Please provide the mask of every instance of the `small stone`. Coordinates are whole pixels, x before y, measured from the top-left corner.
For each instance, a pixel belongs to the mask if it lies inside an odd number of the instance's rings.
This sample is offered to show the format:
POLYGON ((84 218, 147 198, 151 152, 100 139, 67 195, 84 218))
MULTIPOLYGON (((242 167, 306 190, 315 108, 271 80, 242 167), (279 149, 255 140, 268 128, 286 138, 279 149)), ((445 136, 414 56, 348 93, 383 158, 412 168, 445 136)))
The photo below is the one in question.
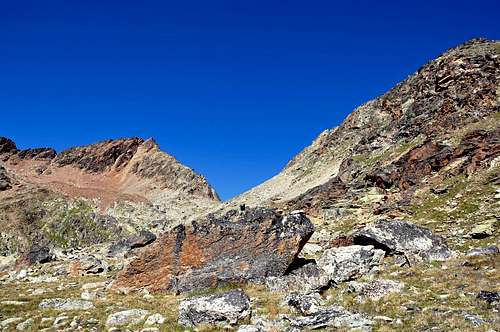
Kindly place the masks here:
POLYGON ((465 319, 471 323, 474 327, 478 327, 484 324, 485 322, 483 318, 479 316, 470 313, 464 312, 462 314, 465 319))
POLYGON ((371 281, 362 283, 356 282, 349 282, 349 291, 358 293, 358 301, 363 302, 368 299, 375 300, 375 301, 380 299, 383 297, 392 293, 398 293, 402 291, 404 287, 403 283, 385 279, 376 279, 371 281))
POLYGON ((81 299, 86 300, 91 300, 102 299, 106 296, 101 292, 95 291, 90 291, 86 290, 81 293, 81 299))
POLYGON ((9 318, 2 321, 0 321, 0 327, 1 327, 5 328, 14 323, 17 323, 23 320, 23 318, 19 317, 12 317, 14 318, 9 318))
POLYGON ((156 313, 148 317, 144 325, 147 326, 156 325, 160 325, 164 323, 165 321, 165 317, 160 314, 156 313))
POLYGON ((70 328, 71 327, 75 329, 77 329, 78 325, 79 327, 82 321, 79 317, 74 317, 70 324, 70 328))
POLYGON ((20 323, 16 326, 16 330, 20 331, 24 331, 28 329, 34 324, 34 319, 32 318, 30 318, 24 321, 25 322, 20 323))
POLYGON ((58 328, 68 325, 69 321, 69 317, 67 316, 60 316, 54 319, 53 327, 58 328))
POLYGON ((33 265, 34 264, 41 264, 49 262, 54 259, 53 258, 48 247, 35 244, 29 250, 29 251, 24 254, 20 257, 19 262, 21 264, 33 265))
POLYGON ((27 271, 24 269, 23 269, 19 271, 16 276, 16 279, 19 280, 23 279, 27 277, 27 271))
POLYGON ((49 292, 49 290, 44 288, 39 288, 34 290, 33 290, 31 294, 33 296, 37 296, 45 294, 49 292))
POLYGON ((238 332, 266 332, 266 331, 263 327, 256 325, 240 325, 237 331, 238 332))
POLYGON ((306 243, 303 248, 301 252, 301 255, 306 256, 313 256, 323 251, 323 247, 320 246, 320 245, 312 243, 306 243))
POLYGON ((143 321, 149 312, 147 310, 137 309, 128 310, 122 311, 109 315, 106 322, 106 327, 112 327, 123 326, 131 324, 137 324, 143 321))
POLYGON ((75 261, 70 264, 69 269, 69 273, 72 275, 98 274, 102 274, 108 272, 109 267, 107 263, 103 260, 91 255, 86 255, 75 261))
POLYGON ((42 301, 39 305, 39 309, 52 309, 62 311, 83 310, 87 310, 93 308, 94 306, 91 302, 78 299, 69 299, 56 298, 52 299, 47 299, 42 301))
POLYGON ((41 325, 45 325, 49 323, 51 323, 55 320, 54 319, 53 317, 43 317, 41 320, 41 325))
POLYGON ((489 304, 494 304, 500 302, 500 292, 492 291, 486 291, 482 290, 477 294, 477 298, 482 300, 488 303, 489 304))
POLYGON ((290 271, 287 275, 279 277, 270 277, 266 278, 265 283, 267 289, 272 292, 281 291, 289 293, 290 292, 302 292, 300 293, 316 292, 320 291, 330 285, 330 278, 323 270, 319 268, 315 262, 307 262, 290 271))
POLYGON ((495 230, 495 225, 497 224, 497 220, 495 219, 490 219, 483 223, 475 226, 468 234, 468 236, 474 239, 481 239, 486 238, 493 235, 493 234, 495 230))
POLYGON ((17 301, 11 300, 8 300, 0 302, 0 304, 10 306, 19 306, 27 304, 29 302, 23 301, 17 301))
POLYGON ((392 318, 385 316, 374 316, 373 319, 374 320, 389 322, 392 322, 393 320, 392 318))
POLYGON ((104 281, 100 282, 87 283, 83 285, 82 285, 81 289, 84 290, 91 290, 101 288, 105 288, 108 284, 108 282, 104 281))
POLYGON ((470 250, 465 254, 468 256, 477 256, 492 255, 499 254, 500 252, 499 248, 496 246, 489 246, 487 247, 475 248, 470 250))

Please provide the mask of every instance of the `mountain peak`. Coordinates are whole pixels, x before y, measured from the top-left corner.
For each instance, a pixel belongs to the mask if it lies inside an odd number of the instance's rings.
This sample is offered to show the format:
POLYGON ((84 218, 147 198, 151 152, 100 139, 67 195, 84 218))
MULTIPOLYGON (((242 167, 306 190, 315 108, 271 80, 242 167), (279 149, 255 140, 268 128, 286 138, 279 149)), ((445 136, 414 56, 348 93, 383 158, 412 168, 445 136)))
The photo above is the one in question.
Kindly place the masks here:
POLYGON ((4 161, 5 167, 25 182, 43 186, 71 197, 95 198, 101 200, 101 205, 104 209, 117 202, 125 200, 139 202, 147 202, 166 209, 172 205, 172 200, 184 202, 178 210, 189 206, 189 202, 197 201, 184 215, 188 216, 196 211, 198 206, 216 205, 220 201, 217 194, 203 176, 197 174, 191 169, 183 165, 172 156, 162 151, 152 137, 146 140, 138 137, 107 140, 84 146, 72 147, 57 154, 53 148, 39 148, 18 150, 14 142, 6 138, 0 138, 0 160, 4 161))

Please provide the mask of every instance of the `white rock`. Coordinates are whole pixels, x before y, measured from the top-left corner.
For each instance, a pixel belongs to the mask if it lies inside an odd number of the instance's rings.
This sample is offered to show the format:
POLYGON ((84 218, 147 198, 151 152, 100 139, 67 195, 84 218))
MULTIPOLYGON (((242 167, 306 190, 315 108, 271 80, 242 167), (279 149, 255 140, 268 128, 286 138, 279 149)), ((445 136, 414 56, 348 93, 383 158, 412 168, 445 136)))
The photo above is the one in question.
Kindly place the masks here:
POLYGON ((53 327, 58 328, 62 327, 68 324, 69 317, 67 316, 59 316, 54 320, 53 327))
POLYGON ((23 279, 27 276, 27 270, 23 269, 21 270, 17 273, 17 274, 15 278, 18 280, 23 279))
POLYGON ((16 326, 16 330, 20 331, 24 331, 28 329, 34 324, 34 319, 32 318, 30 318, 26 320, 25 321, 20 323, 16 326))
POLYGON ((108 283, 105 281, 101 281, 103 282, 99 282, 87 283, 83 285, 82 285, 81 289, 84 290, 92 290, 100 288, 104 288, 106 287, 108 283))
POLYGON ((251 316, 250 299, 242 290, 234 290, 223 293, 207 296, 198 297, 182 300, 179 305, 179 316, 178 321, 179 325, 190 327, 194 327, 200 324, 214 324, 219 325, 228 323, 234 326, 239 320, 244 320, 251 316))
POLYGON ((87 310, 93 308, 94 306, 92 302, 86 301, 79 299, 69 299, 56 298, 52 299, 46 299, 39 303, 39 309, 51 309, 63 311, 80 310, 87 310))
POLYGON ((318 260, 318 267, 324 271, 333 282, 337 283, 358 278, 373 271, 377 270, 385 255, 384 250, 376 249, 372 245, 365 246, 354 245, 350 246, 334 248, 326 250, 318 260))
POLYGON ((54 321, 54 318, 52 317, 43 317, 41 320, 41 325, 46 325, 44 324, 50 323, 54 321))
POLYGON ((34 290, 33 290, 31 294, 33 296, 37 296, 45 294, 49 292, 49 290, 44 288, 39 288, 34 290))
POLYGON ((137 309, 130 309, 132 310, 127 310, 115 313, 108 316, 106 323, 107 327, 119 326, 123 326, 131 324, 135 324, 139 323, 144 320, 149 313, 147 310, 137 309))
POLYGON ((104 294, 100 292, 86 290, 81 293, 81 299, 86 300, 91 300, 100 299, 104 298, 104 294))
POLYGON ((323 251, 323 247, 320 246, 320 245, 312 243, 306 243, 303 248, 301 252, 301 254, 306 255, 310 255, 312 256, 323 251))
POLYGON ((165 321, 165 317, 160 314, 156 313, 148 317, 144 325, 147 326, 156 325, 160 325, 164 323, 165 321))
POLYGON ((24 305, 29 302, 23 301, 17 301, 11 300, 8 300, 0 302, 2 305, 15 306, 19 306, 24 305))
POLYGON ((28 278, 28 282, 33 283, 53 283, 58 281, 58 277, 53 277, 44 275, 42 276, 30 277, 28 278))
POLYGON ((23 320, 23 318, 19 317, 12 317, 14 318, 9 318, 2 321, 0 321, 0 326, 2 327, 6 327, 10 325, 11 324, 19 322, 23 320))

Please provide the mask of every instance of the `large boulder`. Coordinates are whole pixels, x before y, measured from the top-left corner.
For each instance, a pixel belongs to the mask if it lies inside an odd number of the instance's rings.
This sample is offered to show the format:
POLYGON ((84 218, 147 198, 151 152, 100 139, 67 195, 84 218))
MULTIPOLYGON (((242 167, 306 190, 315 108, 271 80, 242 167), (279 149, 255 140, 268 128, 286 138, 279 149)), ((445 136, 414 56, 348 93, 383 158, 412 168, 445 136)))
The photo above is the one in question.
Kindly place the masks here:
POLYGON ((303 293, 294 292, 288 294, 283 297, 282 305, 289 307, 294 311, 300 314, 307 315, 311 315, 316 313, 324 309, 322 306, 325 301, 321 297, 320 293, 301 294, 303 293))
POLYGON ((250 209, 236 218, 234 222, 228 221, 229 217, 219 218, 210 217, 202 223, 194 222, 189 226, 179 225, 171 231, 162 235, 155 243, 148 247, 124 270, 118 276, 115 288, 146 288, 152 291, 170 290, 180 292, 216 287, 222 284, 246 282, 248 281, 259 282, 270 276, 280 276, 285 273, 314 231, 312 223, 301 212, 282 216, 273 210, 261 208, 250 209))
POLYGON ((321 291, 330 287, 330 277, 321 269, 317 265, 313 260, 309 262, 304 262, 302 265, 292 269, 284 276, 272 276, 267 278, 265 282, 266 288, 270 291, 275 292, 279 291, 286 292, 295 292, 308 293, 321 291))
POLYGON ((249 319, 251 314, 250 301, 249 297, 242 290, 234 290, 228 292, 207 296, 183 300, 179 306, 179 317, 178 321, 179 325, 190 327, 194 327, 200 324, 209 324, 213 325, 224 324, 235 324, 244 320, 249 319))
POLYGON ((366 246, 352 245, 354 246, 339 247, 326 250, 318 261, 318 266, 328 275, 330 280, 336 284, 346 281, 356 279, 377 269, 382 262, 385 255, 384 250, 376 249, 372 246, 366 246))
POLYGON ((372 246, 364 246, 354 245, 329 249, 324 252, 317 262, 312 261, 306 263, 301 266, 291 270, 284 276, 278 277, 268 277, 266 280, 266 286, 269 291, 279 291, 308 293, 321 291, 339 283, 356 279, 362 276, 376 271, 381 263, 385 254, 383 250, 376 249, 372 246))
POLYGON ((362 245, 372 245, 376 248, 383 249, 388 255, 397 254, 402 254, 406 255, 408 259, 439 260, 444 260, 452 257, 453 253, 448 247, 444 238, 435 234, 428 229, 406 221, 399 220, 389 221, 383 220, 375 223, 360 230, 353 235, 354 243, 362 245))

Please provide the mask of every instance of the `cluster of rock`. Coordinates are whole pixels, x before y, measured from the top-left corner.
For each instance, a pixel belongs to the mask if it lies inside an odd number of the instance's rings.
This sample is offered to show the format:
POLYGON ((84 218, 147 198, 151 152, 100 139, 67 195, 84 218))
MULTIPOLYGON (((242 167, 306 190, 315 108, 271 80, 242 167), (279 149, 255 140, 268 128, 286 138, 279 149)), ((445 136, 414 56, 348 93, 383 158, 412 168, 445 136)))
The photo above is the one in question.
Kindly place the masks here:
MULTIPOLYGON (((233 212, 224 219, 209 219, 204 223, 194 223, 188 227, 179 227, 164 235, 153 245, 147 248, 119 275, 114 287, 119 290, 145 287, 152 291, 165 290, 179 292, 208 288, 215 288, 221 285, 248 282, 264 283, 269 291, 288 293, 282 302, 303 316, 284 316, 273 322, 262 320, 241 327, 240 331, 267 331, 265 326, 295 329, 311 329, 333 327, 361 328, 368 331, 373 323, 366 315, 350 312, 339 306, 326 305, 320 294, 324 290, 348 282, 350 290, 357 293, 359 300, 378 299, 388 294, 403 291, 404 285, 395 281, 380 279, 359 283, 353 281, 365 275, 376 275, 386 255, 398 255, 413 263, 416 259, 429 261, 449 259, 453 255, 442 238, 424 228, 405 221, 381 221, 358 231, 352 235, 354 244, 325 250, 318 260, 297 259, 297 255, 313 232, 312 223, 300 212, 282 215, 267 209, 256 208, 237 215, 233 212)), ((215 295, 186 299, 180 303, 179 325, 196 326, 200 324, 213 324, 232 325, 251 320, 251 300, 240 290, 215 295)))
MULTIPOLYGON (((336 288, 352 293, 356 302, 378 301, 391 294, 408 293, 412 286, 378 275, 387 266, 401 268, 456 257, 444 238, 425 228, 404 220, 412 210, 403 208, 421 203, 422 193, 436 196, 447 194, 449 187, 442 181, 459 177, 470 179, 482 173, 481 183, 496 190, 493 198, 480 202, 493 212, 477 216, 485 222, 468 226, 464 236, 473 241, 491 238, 497 232, 500 216, 495 213, 500 197, 500 178, 497 172, 500 154, 500 130, 498 122, 499 43, 483 40, 474 40, 442 55, 381 97, 358 108, 335 130, 327 131, 288 164, 284 171, 273 179, 228 203, 221 211, 217 195, 204 178, 161 151, 154 141, 136 138, 112 140, 57 153, 52 148, 18 149, 13 141, 0 136, 0 256, 0 273, 6 265, 18 270, 0 274, 0 282, 6 285, 62 282, 65 277, 106 277, 117 271, 115 282, 101 281, 83 285, 78 296, 70 298, 58 296, 36 300, 39 311, 58 313, 57 317, 43 318, 46 329, 95 329, 100 324, 113 331, 134 327, 146 332, 156 332, 167 318, 151 310, 112 307, 104 322, 67 316, 67 312, 91 311, 113 291, 125 293, 140 289, 145 300, 154 298, 150 292, 180 293, 178 324, 187 328, 208 324, 216 328, 237 327, 240 332, 289 331, 324 329, 352 329, 370 331, 377 320, 390 321, 388 317, 375 317, 340 306, 324 295, 326 290, 336 288), (257 283, 281 299, 280 306, 289 310, 273 319, 259 315, 254 300, 240 288, 246 283, 257 283), (364 220, 333 236, 326 228, 315 234, 316 243, 309 243, 315 228, 306 213, 327 225, 332 221, 344 221, 354 217, 364 220), (191 291, 215 289, 222 286, 239 289, 205 296, 183 297, 191 291), (44 275, 40 264, 53 265, 53 275, 44 275), (223 211, 241 203, 240 210, 223 211), (275 208, 246 208, 245 204, 275 208), (95 208, 86 200, 97 200, 95 208)), ((34 324, 33 317, 3 317, 0 312, 0 329, 29 330, 34 324)), ((495 259, 499 253, 498 246, 490 244, 464 252, 467 260, 495 259)), ((499 310, 500 296, 496 288, 471 293, 491 310, 499 310)), ((485 324, 480 316, 463 311, 462 316, 474 326, 485 324)), ((52 291, 44 287, 29 290, 30 296, 41 296, 52 291)), ((0 303, 7 306, 22 306, 28 303, 11 299, 0 303)))

